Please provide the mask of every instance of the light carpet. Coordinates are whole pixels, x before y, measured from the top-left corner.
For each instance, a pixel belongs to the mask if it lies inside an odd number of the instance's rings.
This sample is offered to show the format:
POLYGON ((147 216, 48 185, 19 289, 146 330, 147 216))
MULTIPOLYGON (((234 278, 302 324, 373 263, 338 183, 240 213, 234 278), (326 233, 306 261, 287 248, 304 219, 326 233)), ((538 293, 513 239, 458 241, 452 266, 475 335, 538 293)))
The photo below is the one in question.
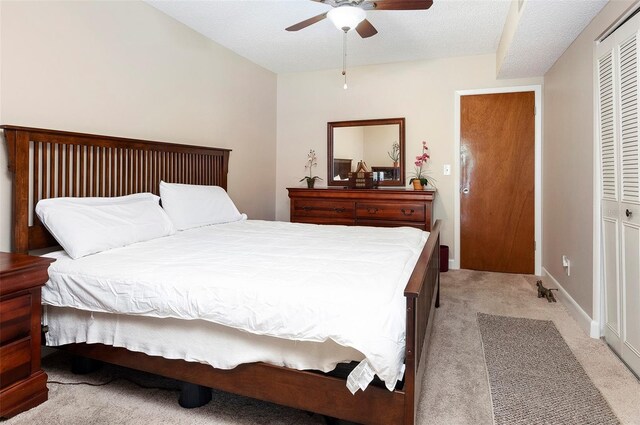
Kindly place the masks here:
POLYGON ((577 425, 613 425, 619 422, 602 396, 592 383, 552 322, 547 320, 539 320, 491 315, 478 313, 478 321, 486 362, 492 400, 495 424, 554 424, 577 425))

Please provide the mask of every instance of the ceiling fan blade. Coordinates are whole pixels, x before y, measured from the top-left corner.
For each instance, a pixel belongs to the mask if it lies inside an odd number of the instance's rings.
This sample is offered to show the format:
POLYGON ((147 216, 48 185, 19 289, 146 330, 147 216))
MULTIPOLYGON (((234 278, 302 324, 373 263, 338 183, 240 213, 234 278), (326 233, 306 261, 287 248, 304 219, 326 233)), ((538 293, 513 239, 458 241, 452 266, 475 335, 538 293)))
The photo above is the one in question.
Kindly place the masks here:
POLYGON ((378 0, 376 1, 367 1, 362 5, 363 9, 370 10, 423 10, 428 9, 433 5, 433 0, 378 0))
POLYGON ((356 30, 361 37, 363 38, 367 38, 372 36, 378 33, 378 32, 372 24, 366 19, 365 18, 356 28, 356 30))
POLYGON ((311 25, 321 21, 326 18, 327 14, 326 12, 324 13, 305 20, 286 28, 287 31, 297 31, 307 27, 311 25))

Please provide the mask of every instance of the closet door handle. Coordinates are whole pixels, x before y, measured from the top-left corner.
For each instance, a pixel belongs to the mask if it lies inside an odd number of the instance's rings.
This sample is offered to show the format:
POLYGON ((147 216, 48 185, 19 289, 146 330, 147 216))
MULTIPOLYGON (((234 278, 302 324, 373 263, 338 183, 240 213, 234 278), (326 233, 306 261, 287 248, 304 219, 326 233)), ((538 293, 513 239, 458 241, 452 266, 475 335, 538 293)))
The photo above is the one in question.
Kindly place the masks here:
POLYGON ((471 156, 471 152, 467 150, 466 146, 461 146, 460 159, 460 192, 465 195, 470 194, 470 180, 474 165, 473 157, 471 156))
POLYGON ((405 209, 401 209, 402 214, 406 216, 410 216, 413 215, 414 211, 414 209, 407 210, 405 209))
POLYGON ((626 208, 625 214, 627 218, 631 218, 631 217, 633 213, 631 210, 627 209, 626 208))
POLYGON ((466 170, 467 172, 466 150, 462 149, 460 154, 461 172, 461 176, 460 189, 461 193, 467 194, 468 192, 467 179, 466 170))

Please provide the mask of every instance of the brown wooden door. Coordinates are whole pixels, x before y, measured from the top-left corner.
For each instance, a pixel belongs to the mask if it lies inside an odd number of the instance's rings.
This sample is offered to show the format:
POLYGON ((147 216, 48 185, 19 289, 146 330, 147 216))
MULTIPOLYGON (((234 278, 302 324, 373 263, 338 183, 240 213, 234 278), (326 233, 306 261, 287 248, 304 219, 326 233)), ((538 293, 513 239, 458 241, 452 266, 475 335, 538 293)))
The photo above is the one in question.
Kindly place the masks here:
POLYGON ((461 96, 461 156, 460 160, 461 180, 460 200, 461 252, 461 268, 501 272, 533 274, 535 258, 534 233, 535 119, 535 92, 529 92, 461 96))

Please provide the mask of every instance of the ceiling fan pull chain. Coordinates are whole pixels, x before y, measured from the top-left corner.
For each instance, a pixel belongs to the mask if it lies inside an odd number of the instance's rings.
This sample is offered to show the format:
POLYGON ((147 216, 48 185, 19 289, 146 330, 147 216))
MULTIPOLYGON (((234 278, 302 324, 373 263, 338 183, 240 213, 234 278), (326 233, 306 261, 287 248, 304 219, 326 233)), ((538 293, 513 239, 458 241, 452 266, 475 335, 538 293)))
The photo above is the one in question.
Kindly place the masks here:
POLYGON ((347 36, 348 28, 344 28, 346 29, 343 29, 344 33, 343 38, 343 65, 342 74, 344 77, 344 85, 343 87, 345 90, 348 89, 347 80, 346 68, 347 66, 347 36))

